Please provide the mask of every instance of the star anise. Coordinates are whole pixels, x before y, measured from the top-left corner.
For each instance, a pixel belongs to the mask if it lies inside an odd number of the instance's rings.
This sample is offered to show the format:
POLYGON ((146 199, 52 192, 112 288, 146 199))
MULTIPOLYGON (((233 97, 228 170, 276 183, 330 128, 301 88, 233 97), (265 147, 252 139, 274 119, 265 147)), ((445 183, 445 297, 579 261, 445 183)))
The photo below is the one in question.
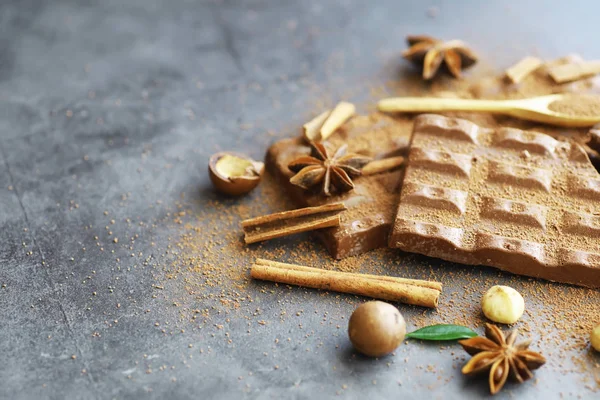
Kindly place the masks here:
POLYGON ((469 49, 465 43, 459 40, 453 40, 445 42, 428 36, 420 35, 407 37, 409 48, 402 53, 403 57, 418 65, 423 67, 422 75, 425 80, 433 78, 443 62, 451 74, 458 79, 461 75, 461 70, 468 68, 477 62, 477 56, 469 49))
POLYGON ((542 366, 547 361, 541 354, 528 350, 531 340, 515 344, 518 333, 516 329, 510 332, 506 338, 503 333, 496 325, 486 324, 485 337, 477 337, 459 341, 462 346, 472 357, 462 370, 463 374, 472 375, 489 371, 489 386, 492 394, 498 393, 502 388, 510 374, 517 382, 521 383, 533 377, 532 371, 542 366))
POLYGON ((347 145, 340 146, 331 157, 327 149, 322 143, 310 142, 311 150, 311 156, 303 156, 295 160, 288 165, 289 169, 296 173, 290 180, 291 183, 305 189, 309 189, 317 185, 322 184, 322 191, 326 196, 330 196, 333 188, 340 192, 348 191, 355 188, 351 178, 356 177, 361 175, 361 170, 370 160, 370 158, 356 154, 346 154, 347 150, 347 145))

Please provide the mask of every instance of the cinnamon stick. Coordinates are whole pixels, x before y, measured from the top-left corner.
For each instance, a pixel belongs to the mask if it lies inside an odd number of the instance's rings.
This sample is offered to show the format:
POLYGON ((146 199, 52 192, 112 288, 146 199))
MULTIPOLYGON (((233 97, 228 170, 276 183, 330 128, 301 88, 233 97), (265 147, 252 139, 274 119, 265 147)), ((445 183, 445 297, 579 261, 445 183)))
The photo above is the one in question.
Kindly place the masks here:
POLYGON ((362 175, 372 175, 393 170, 398 168, 402 166, 405 160, 403 156, 396 156, 372 161, 363 167, 362 171, 362 175))
POLYGON ((542 60, 536 57, 528 56, 521 60, 516 64, 506 70, 506 75, 512 83, 518 84, 523 79, 542 65, 542 60))
POLYGON ((320 135, 319 140, 325 140, 332 134, 350 118, 355 114, 356 110, 355 105, 351 103, 347 102, 339 102, 336 106, 331 112, 328 117, 325 121, 320 129, 320 135))
POLYGON ((579 62, 556 66, 549 68, 549 74, 556 83, 564 83, 588 77, 600 73, 600 60, 596 61, 579 62))
POLYGON ((342 101, 338 103, 334 109, 325 111, 303 125, 303 133, 305 138, 309 141, 320 141, 325 140, 332 134, 350 118, 355 114, 356 108, 354 104, 342 101))
POLYGON ((245 242, 248 244, 308 231, 330 227, 339 226, 340 222, 340 218, 339 213, 347 208, 343 203, 335 203, 314 207, 309 207, 262 216, 242 221, 242 225, 245 235, 245 242))
POLYGON ((314 141, 319 140, 320 136, 320 130, 324 123, 330 115, 331 110, 326 110, 308 122, 303 125, 303 132, 306 139, 310 141, 314 141))
POLYGON ((371 279, 383 281, 424 287, 440 291, 442 290, 442 284, 439 282, 404 278, 389 276, 367 274, 342 272, 304 266, 279 262, 258 258, 255 262, 256 265, 262 265, 280 268, 310 272, 316 272, 331 275, 343 275, 352 276, 361 279, 371 279))
POLYGON ((312 288, 352 294, 433 308, 437 307, 440 291, 435 289, 403 283, 387 281, 363 276, 359 274, 353 274, 323 270, 318 272, 286 268, 282 268, 276 264, 271 265, 267 263, 251 265, 251 278, 312 288))

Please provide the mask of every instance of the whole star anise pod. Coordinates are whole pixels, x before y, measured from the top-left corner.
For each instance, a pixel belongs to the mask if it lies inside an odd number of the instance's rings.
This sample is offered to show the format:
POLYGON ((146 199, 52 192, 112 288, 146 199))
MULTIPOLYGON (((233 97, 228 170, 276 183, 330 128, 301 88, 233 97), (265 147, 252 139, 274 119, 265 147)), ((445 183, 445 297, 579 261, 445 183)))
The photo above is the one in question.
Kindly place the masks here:
POLYGON ((496 325, 486 324, 485 337, 477 337, 459 341, 466 352, 473 356, 462 369, 463 374, 472 375, 489 371, 489 383, 491 394, 496 394, 501 390, 510 374, 517 382, 521 383, 533 377, 532 371, 542 366, 547 361, 541 354, 528 350, 531 340, 515 344, 518 333, 516 329, 510 332, 506 338, 503 333, 496 325))
POLYGON ((351 178, 361 175, 361 170, 371 159, 367 157, 356 154, 346 154, 347 150, 347 145, 340 146, 331 157, 325 146, 321 143, 311 142, 311 156, 303 156, 291 162, 288 166, 290 170, 296 173, 290 180, 291 183, 305 189, 311 188, 322 183, 322 191, 326 196, 330 196, 334 186, 341 193, 355 188, 351 178))
POLYGON ((410 48, 402 53, 403 57, 418 65, 423 67, 422 75, 425 80, 433 78, 443 62, 451 74, 458 79, 461 75, 461 70, 469 67, 477 62, 477 56, 467 47, 465 43, 459 40, 453 40, 445 42, 428 36, 419 35, 417 36, 408 36, 407 41, 410 48))

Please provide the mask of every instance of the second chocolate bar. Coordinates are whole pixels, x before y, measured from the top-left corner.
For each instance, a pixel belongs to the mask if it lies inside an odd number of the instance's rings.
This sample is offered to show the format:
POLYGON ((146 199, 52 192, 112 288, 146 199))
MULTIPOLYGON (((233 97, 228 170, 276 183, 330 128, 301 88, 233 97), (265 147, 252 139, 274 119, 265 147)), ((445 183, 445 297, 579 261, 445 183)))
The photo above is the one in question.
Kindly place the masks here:
POLYGON ((574 142, 556 140, 545 134, 508 128, 484 129, 466 120, 430 115, 421 115, 415 121, 411 147, 397 214, 389 241, 391 247, 466 264, 493 266, 512 273, 596 288, 600 287, 600 176, 591 164, 584 150, 574 142))

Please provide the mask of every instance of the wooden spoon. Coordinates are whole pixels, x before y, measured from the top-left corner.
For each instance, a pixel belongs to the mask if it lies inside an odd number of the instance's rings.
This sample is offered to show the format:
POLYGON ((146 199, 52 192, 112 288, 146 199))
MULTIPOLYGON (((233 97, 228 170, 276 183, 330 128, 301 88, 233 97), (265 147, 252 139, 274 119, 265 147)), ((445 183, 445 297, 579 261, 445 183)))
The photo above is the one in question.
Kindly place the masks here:
MULTIPOLYGON (((508 115, 522 119, 550 124, 567 127, 588 127, 600 122, 600 113, 594 116, 586 115, 575 115, 554 111, 549 109, 550 104, 557 101, 571 101, 577 95, 571 94, 556 94, 545 96, 514 100, 480 100, 445 98, 407 97, 390 98, 379 101, 378 109, 383 112, 437 112, 452 111, 483 112, 508 115)), ((598 103, 600 109, 600 96, 598 96, 598 103)))

